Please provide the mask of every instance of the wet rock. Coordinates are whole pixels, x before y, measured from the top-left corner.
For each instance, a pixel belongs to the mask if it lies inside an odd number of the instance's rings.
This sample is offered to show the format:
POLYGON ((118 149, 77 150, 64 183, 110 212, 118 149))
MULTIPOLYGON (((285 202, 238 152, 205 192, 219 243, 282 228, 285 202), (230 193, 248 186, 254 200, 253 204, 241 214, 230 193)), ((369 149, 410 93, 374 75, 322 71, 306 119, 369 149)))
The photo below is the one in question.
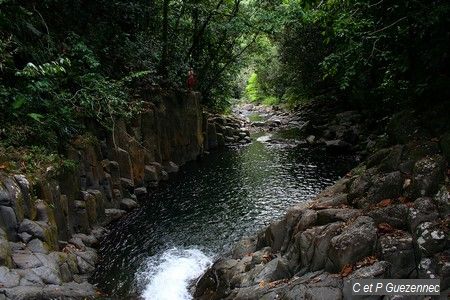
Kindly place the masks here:
POLYGON ((120 208, 126 211, 130 211, 140 206, 139 205, 136 201, 135 201, 131 199, 125 198, 120 201, 120 208))
POLYGON ((166 172, 170 174, 173 173, 175 173, 179 171, 179 166, 173 162, 171 161, 167 161, 169 162, 165 162, 163 167, 166 172))
POLYGON ((118 220, 123 217, 126 213, 126 211, 125 210, 117 209, 106 209, 105 212, 105 221, 107 224, 118 220))
POLYGON ((416 269, 416 260, 412 236, 406 232, 401 232, 397 231, 394 235, 384 235, 379 238, 379 246, 382 259, 390 263, 390 278, 414 278, 417 276, 416 269))
POLYGON ((19 269, 16 269, 17 274, 19 274, 21 278, 20 285, 23 286, 42 286, 45 284, 44 283, 40 277, 30 269, 23 270, 19 269))
POLYGON ((144 181, 147 182, 156 182, 160 180, 160 178, 159 173, 154 165, 146 165, 144 171, 144 181))
POLYGON ((377 237, 376 232, 376 228, 372 218, 365 216, 360 216, 351 224, 342 230, 342 233, 336 236, 331 239, 330 248, 328 255, 328 260, 326 266, 326 271, 336 272, 341 270, 345 265, 354 263, 365 257, 373 254, 377 237))

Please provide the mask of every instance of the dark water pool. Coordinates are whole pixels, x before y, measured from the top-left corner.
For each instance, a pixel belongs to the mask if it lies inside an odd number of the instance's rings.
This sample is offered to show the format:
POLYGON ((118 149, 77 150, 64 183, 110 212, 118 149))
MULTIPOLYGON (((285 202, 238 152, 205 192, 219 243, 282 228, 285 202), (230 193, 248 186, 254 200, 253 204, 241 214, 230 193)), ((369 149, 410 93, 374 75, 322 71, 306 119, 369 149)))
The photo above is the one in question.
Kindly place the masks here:
POLYGON ((187 287, 190 281, 203 272, 216 255, 228 250, 233 243, 244 236, 253 234, 274 220, 282 216, 291 205, 308 199, 345 174, 354 164, 354 157, 342 155, 332 155, 323 150, 294 147, 287 144, 278 144, 272 145, 255 141, 247 146, 212 153, 200 161, 188 163, 167 183, 155 190, 141 207, 113 226, 111 232, 100 248, 100 263, 92 280, 103 291, 116 296, 139 295, 146 299, 190 299, 187 287))

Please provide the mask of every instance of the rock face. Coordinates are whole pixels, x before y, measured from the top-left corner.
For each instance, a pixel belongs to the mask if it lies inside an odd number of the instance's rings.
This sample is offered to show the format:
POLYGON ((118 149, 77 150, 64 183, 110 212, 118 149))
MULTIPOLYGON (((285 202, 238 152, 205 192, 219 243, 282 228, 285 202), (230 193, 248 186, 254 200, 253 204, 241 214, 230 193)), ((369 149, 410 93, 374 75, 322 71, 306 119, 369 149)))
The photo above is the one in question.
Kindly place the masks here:
MULTIPOLYGON (((67 157, 75 162, 74 167, 55 175, 51 172, 31 184, 24 175, 0 174, 0 299, 82 299, 95 297, 95 289, 87 280, 89 273, 94 270, 97 259, 96 251, 92 247, 96 245, 102 229, 97 225, 110 223, 138 206, 137 199, 144 199, 146 194, 162 180, 167 180, 170 173, 178 172, 179 165, 197 158, 211 145, 203 140, 208 128, 203 126, 203 119, 211 117, 202 111, 199 93, 167 92, 156 104, 148 103, 145 112, 135 118, 130 125, 117 119, 113 132, 100 132, 96 126, 86 125, 93 133, 77 137, 68 147, 67 157)), ((238 126, 225 122, 222 126, 238 126)))
POLYGON ((421 145, 418 141, 382 149, 370 156, 366 162, 357 167, 336 183, 308 202, 300 204, 290 209, 283 219, 273 223, 254 237, 243 239, 232 252, 232 258, 222 257, 199 279, 195 291, 195 299, 351 299, 351 292, 344 284, 356 278, 441 278, 441 290, 450 288, 449 256, 450 246, 448 166, 444 156, 440 154, 437 145, 431 145, 424 140, 421 145))

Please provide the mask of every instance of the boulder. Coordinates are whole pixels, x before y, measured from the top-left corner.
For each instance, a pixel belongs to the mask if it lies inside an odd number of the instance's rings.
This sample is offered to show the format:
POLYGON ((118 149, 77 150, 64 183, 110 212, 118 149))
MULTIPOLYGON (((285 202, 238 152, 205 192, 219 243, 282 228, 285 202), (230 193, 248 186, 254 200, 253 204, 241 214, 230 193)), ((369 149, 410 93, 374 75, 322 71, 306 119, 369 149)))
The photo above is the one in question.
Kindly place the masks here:
POLYGON ((49 252, 49 248, 47 244, 43 242, 39 239, 35 238, 36 239, 32 239, 29 243, 28 241, 27 247, 31 252, 36 253, 48 254, 49 252))
POLYGON ((105 223, 107 224, 118 220, 123 217, 126 213, 126 211, 125 210, 117 209, 106 209, 105 212, 105 223))
POLYGON ((412 198, 427 196, 431 196, 435 194, 440 186, 444 181, 446 169, 446 162, 444 158, 440 155, 435 155, 433 156, 428 156, 416 162, 414 166, 412 182, 408 190, 408 195, 412 198))
POLYGON ((179 171, 179 166, 173 162, 171 161, 166 161, 168 162, 164 162, 163 167, 166 172, 170 174, 173 173, 175 173, 179 171))
POLYGON ((437 207, 431 199, 427 197, 422 197, 415 200, 412 207, 409 208, 408 213, 408 225, 410 232, 415 232, 418 225, 424 222, 431 222, 435 220, 439 217, 439 212, 437 207))
POLYGON ((362 214, 361 210, 355 209, 345 208, 339 209, 341 208, 326 208, 328 209, 318 210, 317 213, 317 224, 322 225, 335 222, 338 221, 346 221, 355 217, 362 214))
POLYGON ((377 203, 382 200, 387 199, 393 199, 398 197, 401 195, 404 182, 404 179, 401 173, 397 171, 389 173, 376 175, 372 179, 372 184, 367 193, 365 200, 361 199, 356 201, 358 206, 364 208, 369 205, 377 203))
POLYGON ((351 151, 353 147, 352 146, 351 144, 342 140, 333 140, 329 141, 326 141, 325 144, 326 148, 331 151, 338 152, 342 152, 351 151))
POLYGON ((449 247, 449 232, 444 231, 444 230, 439 221, 440 220, 434 220, 436 221, 424 222, 417 226, 415 233, 416 239, 417 244, 420 252, 421 252, 423 257, 427 257, 431 256, 436 253, 440 252, 449 247))
POLYGON ((160 178, 159 173, 154 165, 146 165, 145 168, 144 175, 144 181, 147 182, 156 182, 160 180, 160 178))
POLYGON ((397 231, 394 235, 383 235, 378 239, 379 247, 382 259, 390 263, 390 278, 417 278, 416 267, 416 260, 412 236, 406 232, 401 232, 397 231))
POLYGON ((327 259, 327 255, 329 251, 331 239, 340 233, 343 226, 343 222, 337 222, 327 225, 313 227, 302 232, 299 237, 296 236, 295 242, 299 244, 300 254, 300 261, 303 267, 307 267, 308 271, 316 271, 324 268, 327 259))
POLYGON ((0 206, 0 229, 2 229, 3 228, 8 236, 8 240, 9 239, 13 241, 16 240, 17 229, 18 225, 17 218, 13 208, 8 206, 0 206))
POLYGON ((0 288, 4 287, 5 288, 9 288, 14 287, 19 285, 20 281, 20 276, 14 271, 10 270, 4 266, 0 266, 0 288))
POLYGON ((135 201, 131 199, 127 198, 123 198, 120 204, 120 208, 126 211, 130 211, 140 206, 139 205, 136 201, 135 201))
POLYGON ((383 223, 387 223, 393 227, 401 229, 407 229, 408 225, 407 217, 409 212, 409 208, 404 204, 396 204, 385 207, 381 208, 372 210, 367 214, 374 219, 376 225, 383 223))
POLYGON ((332 272, 338 272, 346 265, 354 263, 365 257, 373 254, 376 245, 377 231, 372 218, 365 216, 360 216, 351 224, 347 227, 342 229, 342 233, 332 238, 330 244, 330 248, 328 254, 328 260, 326 264, 326 270, 332 272))
POLYGON ((291 275, 289 271, 286 263, 283 259, 279 258, 275 258, 266 264, 264 267, 255 278, 255 283, 266 282, 270 282, 286 278, 290 278, 291 275))

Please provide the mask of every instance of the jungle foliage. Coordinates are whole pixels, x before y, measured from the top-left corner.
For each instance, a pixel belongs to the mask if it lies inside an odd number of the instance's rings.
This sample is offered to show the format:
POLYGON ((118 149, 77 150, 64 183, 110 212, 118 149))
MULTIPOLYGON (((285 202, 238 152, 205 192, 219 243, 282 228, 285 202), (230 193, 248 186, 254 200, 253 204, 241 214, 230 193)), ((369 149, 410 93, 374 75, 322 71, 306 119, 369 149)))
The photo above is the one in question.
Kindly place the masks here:
POLYGON ((46 0, 38 1, 0 0, 0 139, 3 144, 16 146, 25 144, 36 145, 43 144, 53 149, 57 148, 75 134, 82 131, 83 120, 89 118, 110 129, 115 117, 127 118, 142 108, 142 99, 154 90, 185 88, 188 68, 193 67, 198 77, 198 90, 202 93, 205 105, 221 109, 225 108, 233 90, 233 79, 244 62, 244 54, 252 48, 259 33, 257 27, 259 11, 239 0, 184 0, 99 0, 93 1, 69 0, 46 0))
POLYGON ((260 83, 267 86, 261 90, 286 102, 323 96, 342 98, 355 107, 364 107, 374 110, 394 111, 400 107, 411 105, 416 107, 427 106, 432 103, 438 103, 450 100, 450 67, 449 63, 450 27, 450 2, 443 0, 422 1, 418 0, 397 1, 393 0, 346 0, 342 1, 330 0, 277 1, 279 19, 283 21, 276 34, 269 35, 270 42, 278 51, 265 52, 265 60, 275 62, 263 64, 257 63, 255 67, 260 83), (272 73, 272 79, 260 75, 265 73, 272 73))

